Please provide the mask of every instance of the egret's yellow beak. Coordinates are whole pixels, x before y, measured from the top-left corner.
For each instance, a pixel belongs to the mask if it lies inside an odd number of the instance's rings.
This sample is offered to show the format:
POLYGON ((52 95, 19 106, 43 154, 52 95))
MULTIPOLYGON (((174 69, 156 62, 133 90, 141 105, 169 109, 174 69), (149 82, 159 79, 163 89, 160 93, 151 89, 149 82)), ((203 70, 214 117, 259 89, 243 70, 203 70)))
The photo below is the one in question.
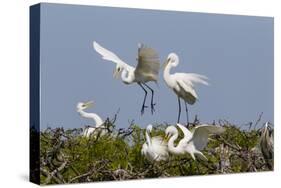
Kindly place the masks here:
POLYGON ((167 59, 162 66, 163 69, 165 69, 168 64, 170 59, 167 59))
POLYGON ((87 101, 89 102, 85 102, 84 104, 86 108, 92 107, 94 104, 94 102, 92 101, 87 101))

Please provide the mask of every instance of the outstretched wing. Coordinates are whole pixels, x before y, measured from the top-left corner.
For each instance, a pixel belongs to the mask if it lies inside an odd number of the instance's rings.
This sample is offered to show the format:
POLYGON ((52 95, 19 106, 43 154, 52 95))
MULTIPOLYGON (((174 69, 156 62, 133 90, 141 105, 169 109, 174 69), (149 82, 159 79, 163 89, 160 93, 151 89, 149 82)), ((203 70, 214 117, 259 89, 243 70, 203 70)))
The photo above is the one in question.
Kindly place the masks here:
POLYGON ((141 78, 145 79, 141 81, 147 82, 145 81, 156 81, 158 77, 160 66, 160 61, 158 53, 152 48, 144 46, 145 45, 140 44, 139 46, 138 53, 138 63, 136 67, 135 72, 136 78, 141 78))
POLYGON ((179 92, 178 90, 177 92, 184 100, 190 104, 194 104, 198 98, 198 96, 194 88, 195 88, 195 84, 201 84, 208 85, 208 82, 206 81, 208 78, 206 76, 198 74, 192 73, 176 73, 172 76, 176 79, 177 84, 179 88, 179 92))
POLYGON ((195 90, 192 86, 193 85, 189 85, 184 82, 184 81, 179 79, 179 80, 176 81, 180 89, 179 89, 178 93, 188 104, 192 104, 191 105, 195 103, 198 98, 198 96, 195 90))
POLYGON ((184 135, 184 137, 186 140, 190 140, 192 137, 192 133, 184 126, 178 123, 177 124, 177 125, 182 131, 184 135))
POLYGON ((194 86, 194 84, 200 84, 209 85, 207 81, 205 81, 209 79, 206 76, 194 73, 175 73, 180 76, 183 81, 187 84, 192 86, 193 88, 194 86))
POLYGON ((219 126, 210 125, 202 124, 204 125, 197 126, 194 131, 192 140, 194 145, 195 146, 197 150, 201 150, 205 148, 208 142, 208 138, 210 134, 220 134, 224 132, 224 128, 219 126))
POLYGON ((96 51, 97 52, 101 55, 103 59, 114 62, 114 63, 121 64, 126 64, 125 62, 120 59, 117 55, 110 51, 104 48, 95 41, 93 43, 93 47, 96 51))

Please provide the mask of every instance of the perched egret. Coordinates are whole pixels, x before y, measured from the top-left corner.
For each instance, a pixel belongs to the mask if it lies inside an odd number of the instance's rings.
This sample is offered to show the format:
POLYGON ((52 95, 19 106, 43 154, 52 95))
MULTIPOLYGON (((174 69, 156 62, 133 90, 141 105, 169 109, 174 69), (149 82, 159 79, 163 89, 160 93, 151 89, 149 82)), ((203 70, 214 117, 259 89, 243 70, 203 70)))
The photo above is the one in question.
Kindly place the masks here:
POLYGON ((170 138, 168 142, 168 149, 171 153, 180 155, 181 154, 189 153, 194 160, 196 160, 195 155, 199 157, 199 158, 203 160, 208 160, 200 150, 203 150, 206 146, 208 142, 208 138, 210 134, 219 134, 223 132, 225 128, 221 127, 212 125, 200 125, 194 128, 193 132, 189 131, 184 125, 178 124, 176 125, 181 129, 184 134, 184 138, 180 140, 177 146, 174 146, 174 142, 178 137, 178 131, 176 127, 174 126, 170 126, 165 130, 166 138, 170 138))
POLYGON ((103 124, 104 123, 100 116, 94 113, 90 113, 83 111, 85 110, 92 106, 93 106, 94 101, 90 101, 86 102, 79 102, 77 105, 77 111, 81 116, 85 118, 92 119, 95 123, 95 127, 89 127, 85 128, 83 132, 83 136, 88 137, 92 136, 90 135, 95 133, 100 132, 101 135, 104 135, 106 132, 104 127, 103 124))
POLYGON ((274 142, 273 133, 273 129, 270 127, 269 122, 266 122, 264 126, 261 130, 260 143, 260 148, 264 158, 266 162, 268 167, 271 169, 273 169, 273 165, 274 149, 274 142))
POLYGON ((163 66, 164 66, 164 72, 163 76, 166 83, 168 87, 172 89, 178 97, 178 105, 179 107, 177 123, 180 121, 181 107, 180 99, 183 99, 185 103, 186 114, 187 118, 187 127, 189 123, 188 116, 188 112, 187 103, 191 105, 195 103, 198 98, 197 94, 194 88, 194 84, 198 83, 206 85, 208 85, 207 81, 205 80, 209 79, 206 76, 193 73, 178 73, 170 74, 170 70, 172 67, 176 67, 179 63, 179 59, 178 55, 174 53, 170 53, 168 56, 166 61, 163 66))
POLYGON ((154 137, 150 138, 150 134, 153 128, 153 126, 152 125, 148 125, 146 129, 146 142, 143 144, 141 152, 148 160, 153 161, 158 161, 167 160, 169 156, 167 147, 167 143, 163 141, 164 140, 160 137, 154 137))
POLYGON ((119 78, 121 76, 123 83, 128 84, 136 83, 144 90, 145 94, 141 110, 141 114, 143 115, 144 109, 148 107, 145 105, 147 93, 146 86, 151 92, 151 112, 153 115, 155 104, 153 100, 154 94, 154 90, 145 83, 151 81, 157 82, 160 66, 160 62, 159 57, 157 53, 154 49, 147 47, 139 43, 138 50, 138 55, 137 60, 138 62, 136 68, 127 64, 122 60, 118 56, 112 52, 104 48, 96 42, 94 40, 93 45, 94 49, 101 55, 103 59, 116 63, 116 67, 113 75, 115 78, 119 78))

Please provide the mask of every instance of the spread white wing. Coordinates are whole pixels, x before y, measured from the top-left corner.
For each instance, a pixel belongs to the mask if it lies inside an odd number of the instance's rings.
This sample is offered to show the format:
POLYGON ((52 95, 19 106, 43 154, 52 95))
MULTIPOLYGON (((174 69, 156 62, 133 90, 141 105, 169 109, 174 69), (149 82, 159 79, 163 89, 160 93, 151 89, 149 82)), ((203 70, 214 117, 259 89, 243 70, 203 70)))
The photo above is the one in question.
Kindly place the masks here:
POLYGON ((160 61, 158 53, 152 48, 144 46, 145 45, 140 44, 138 51, 138 63, 135 70, 135 74, 137 78, 141 78, 145 79, 143 81, 155 81, 159 78, 158 77, 160 66, 160 61))
POLYGON ((192 133, 184 126, 178 123, 177 125, 182 131, 184 135, 184 137, 186 140, 190 140, 192 137, 192 133))
POLYGON ((224 128, 219 126, 210 125, 202 124, 204 125, 197 126, 194 131, 193 134, 192 140, 190 140, 194 142, 193 143, 197 150, 201 150, 205 148, 208 142, 208 138, 210 134, 220 134, 224 132, 224 128))
POLYGON ((195 103, 198 98, 198 96, 195 90, 192 86, 193 85, 189 85, 187 84, 182 80, 177 80, 176 82, 180 89, 178 92, 181 97, 189 104, 191 104, 191 105, 195 103))
POLYGON ((98 53, 102 56, 102 58, 106 60, 111 61, 118 64, 127 64, 122 60, 114 53, 106 49, 100 45, 95 41, 93 43, 93 47, 96 51, 98 53))
POLYGON ((208 85, 208 82, 206 81, 208 78, 206 76, 198 74, 192 73, 176 73, 172 75, 176 82, 179 88, 177 92, 184 100, 190 104, 194 104, 195 102, 198 98, 198 96, 194 88, 195 88, 195 84, 201 84, 208 85))
POLYGON ((187 85, 191 85, 189 86, 194 87, 194 84, 200 84, 209 85, 207 81, 206 81, 208 78, 206 76, 194 73, 175 73, 174 75, 178 78, 179 78, 184 81, 187 85))

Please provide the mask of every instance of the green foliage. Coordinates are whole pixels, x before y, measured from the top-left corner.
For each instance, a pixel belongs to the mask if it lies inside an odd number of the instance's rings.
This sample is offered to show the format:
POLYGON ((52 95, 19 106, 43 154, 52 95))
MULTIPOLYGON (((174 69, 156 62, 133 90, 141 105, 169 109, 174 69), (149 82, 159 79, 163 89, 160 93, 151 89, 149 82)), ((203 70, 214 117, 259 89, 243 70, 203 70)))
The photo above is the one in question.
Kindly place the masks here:
MULTIPOLYGON (((248 172, 255 171, 264 171, 269 170, 266 166, 261 154, 255 147, 259 141, 258 131, 254 130, 241 130, 235 126, 223 124, 226 130, 222 135, 215 135, 211 136, 210 141, 207 147, 203 152, 208 159, 206 162, 198 160, 194 162, 188 154, 180 156, 170 155, 169 160, 156 163, 147 160, 141 154, 142 145, 145 141, 145 130, 134 124, 127 129, 119 129, 118 131, 112 123, 107 122, 110 133, 104 136, 96 135, 86 138, 81 136, 82 129, 73 129, 65 130, 62 128, 52 129, 48 129, 40 133, 41 183, 46 184, 72 183, 98 181, 133 179, 195 175, 248 172)), ((164 136, 164 130, 169 125, 157 125, 153 131, 152 136, 164 136)), ((181 132, 180 136, 183 136, 181 132)))

